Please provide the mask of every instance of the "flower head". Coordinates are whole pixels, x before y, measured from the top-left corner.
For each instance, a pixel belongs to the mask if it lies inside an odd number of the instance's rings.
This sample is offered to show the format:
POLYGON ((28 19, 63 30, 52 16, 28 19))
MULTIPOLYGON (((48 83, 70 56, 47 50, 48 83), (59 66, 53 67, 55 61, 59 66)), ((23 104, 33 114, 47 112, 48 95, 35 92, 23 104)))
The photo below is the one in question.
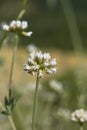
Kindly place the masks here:
POLYGON ((43 77, 43 72, 44 70, 47 74, 56 73, 56 66, 55 68, 56 64, 56 59, 51 59, 51 57, 49 53, 43 53, 40 51, 38 52, 36 52, 30 53, 29 57, 26 64, 24 66, 24 70, 33 75, 35 75, 36 72, 38 72, 38 76, 39 78, 43 77))
POLYGON ((29 36, 30 37, 32 33, 30 30, 30 32, 26 32, 23 30, 27 29, 28 25, 28 22, 27 21, 13 20, 8 24, 3 24, 2 26, 3 30, 10 32, 19 32, 23 35, 25 36, 29 36))
POLYGON ((79 109, 75 111, 71 114, 71 120, 76 122, 80 122, 78 123, 82 124, 84 123, 87 122, 87 111, 84 111, 84 109, 79 109))

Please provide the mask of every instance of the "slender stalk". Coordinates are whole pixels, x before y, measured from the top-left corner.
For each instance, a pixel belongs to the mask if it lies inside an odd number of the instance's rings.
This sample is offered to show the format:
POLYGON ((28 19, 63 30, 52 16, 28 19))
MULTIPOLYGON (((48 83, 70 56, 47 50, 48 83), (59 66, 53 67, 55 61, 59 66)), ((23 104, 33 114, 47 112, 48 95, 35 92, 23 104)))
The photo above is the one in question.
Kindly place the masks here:
MULTIPOLYGON (((12 78, 13 74, 14 64, 16 53, 18 40, 18 35, 16 33, 15 37, 15 41, 13 55, 12 60, 10 73, 9 80, 9 87, 8 85, 9 89, 9 98, 11 98, 11 94, 12 84, 12 78)), ((12 126, 13 130, 16 130, 16 128, 13 121, 11 116, 8 116, 8 118, 12 126)), ((4 111, 4 109, 1 103, 0 104, 1 107, 4 111)))
MULTIPOLYGON (((13 129, 14 130, 16 130, 16 127, 13 121, 11 116, 7 116, 10 122, 13 129)), ((0 106, 3 112, 4 109, 5 111, 5 109, 0 101, 0 106)))
POLYGON ((7 37, 7 32, 5 32, 4 35, 0 41, 0 49, 2 49, 5 44, 5 41, 7 37))
POLYGON ((37 74, 36 85, 34 97, 34 102, 33 107, 32 120, 32 130, 34 130, 35 118, 36 107, 37 99, 38 85, 39 87, 38 82, 39 84, 38 72, 37 74))
POLYGON ((71 0, 60 0, 60 2, 63 8, 65 16, 66 17, 67 23, 70 33, 73 46, 76 52, 79 51, 85 51, 82 49, 84 49, 82 45, 82 41, 79 31, 76 19, 75 14, 73 8, 71 4, 71 0))
POLYGON ((17 19, 21 20, 20 19, 22 18, 26 11, 26 7, 28 0, 23 0, 23 6, 17 17, 17 19))
POLYGON ((15 42, 13 54, 12 60, 10 73, 9 80, 9 91, 11 89, 12 81, 13 72, 14 64, 16 53, 18 40, 18 35, 16 34, 15 38, 15 42))
POLYGON ((11 116, 8 116, 8 118, 12 126, 13 130, 16 130, 16 127, 11 116))
MULTIPOLYGON (((18 35, 16 33, 15 38, 15 42, 13 54, 12 60, 10 73, 9 80, 9 101, 11 97, 12 83, 12 78, 13 74, 14 64, 16 53, 18 41, 18 35)), ((11 116, 8 116, 8 118, 12 126, 13 130, 17 130, 16 129, 15 125, 11 116)))
POLYGON ((83 130, 83 125, 80 125, 80 130, 83 130))
POLYGON ((24 6, 25 7, 26 7, 28 0, 24 0, 23 4, 24 6))

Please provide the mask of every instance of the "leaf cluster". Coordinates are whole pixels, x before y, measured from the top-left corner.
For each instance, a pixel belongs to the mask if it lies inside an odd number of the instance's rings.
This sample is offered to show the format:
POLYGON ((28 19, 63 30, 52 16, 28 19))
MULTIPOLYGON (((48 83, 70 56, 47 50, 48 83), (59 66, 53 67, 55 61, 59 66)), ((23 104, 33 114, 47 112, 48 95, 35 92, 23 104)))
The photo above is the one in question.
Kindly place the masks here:
POLYGON ((9 89, 9 93, 8 96, 5 96, 4 101, 4 110, 1 111, 1 113, 7 116, 11 115, 11 113, 12 113, 14 108, 16 104, 16 100, 17 101, 15 97, 11 95, 13 94, 12 93, 11 89, 9 89))

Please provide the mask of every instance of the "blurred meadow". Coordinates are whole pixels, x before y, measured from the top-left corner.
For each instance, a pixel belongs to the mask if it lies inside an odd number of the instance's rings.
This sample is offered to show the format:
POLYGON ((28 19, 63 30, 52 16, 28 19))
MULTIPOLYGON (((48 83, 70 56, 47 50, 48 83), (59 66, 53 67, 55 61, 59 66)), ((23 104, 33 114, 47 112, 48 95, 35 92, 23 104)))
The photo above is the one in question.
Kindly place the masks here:
MULTIPOLYGON (((86 54, 87 48, 87 16, 87 0, 28 0, 26 7, 26 11, 22 19, 28 21, 29 25, 28 30, 32 31, 33 35, 29 38, 22 36, 20 36, 16 55, 14 67, 12 83, 14 90, 14 95, 18 98, 17 103, 12 115, 17 130, 27 130, 31 129, 31 123, 33 103, 34 94, 35 86, 35 77, 23 71, 23 66, 29 54, 29 45, 33 45, 38 48, 43 52, 47 52, 51 54, 55 58, 57 59, 57 73, 52 75, 45 75, 40 81, 38 93, 38 97, 36 114, 35 127, 36 130, 75 130, 79 129, 79 125, 75 123, 70 120, 70 114, 75 110, 79 108, 83 108, 83 109, 87 110, 87 52, 86 54)), ((7 93, 11 63, 13 51, 14 37, 12 33, 6 38, 7 34, 2 30, 2 24, 7 22, 8 24, 12 20, 16 19, 19 13, 23 7, 23 0, 0 0, 0 101, 4 104, 4 98, 7 93)), ((13 130, 6 116, 1 114, 0 117, 0 130, 13 130)), ((87 130, 87 125, 85 123, 84 130, 87 130)))

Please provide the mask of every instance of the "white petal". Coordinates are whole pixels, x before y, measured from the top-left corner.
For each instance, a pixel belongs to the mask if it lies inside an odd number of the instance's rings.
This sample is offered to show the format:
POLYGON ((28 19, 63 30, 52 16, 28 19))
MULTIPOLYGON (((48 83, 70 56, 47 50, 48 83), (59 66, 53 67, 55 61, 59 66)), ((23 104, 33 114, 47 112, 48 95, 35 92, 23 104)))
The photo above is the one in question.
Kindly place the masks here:
POLYGON ((22 34, 25 36, 31 37, 29 36, 31 36, 33 32, 32 31, 28 32, 24 32, 23 30, 22 34))
POLYGON ((24 70, 27 71, 31 68, 26 64, 24 66, 24 70))

